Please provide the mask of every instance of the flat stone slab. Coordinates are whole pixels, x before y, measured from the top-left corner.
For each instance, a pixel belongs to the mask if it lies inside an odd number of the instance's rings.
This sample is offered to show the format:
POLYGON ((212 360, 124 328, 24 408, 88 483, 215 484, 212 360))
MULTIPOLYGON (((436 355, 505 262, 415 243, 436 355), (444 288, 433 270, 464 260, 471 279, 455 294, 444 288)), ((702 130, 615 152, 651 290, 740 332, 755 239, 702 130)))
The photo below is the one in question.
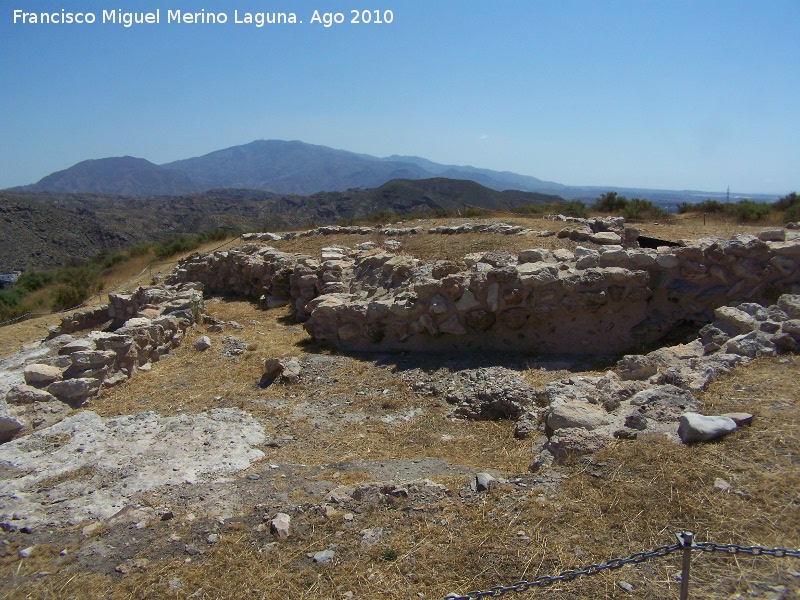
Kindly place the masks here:
POLYGON ((162 417, 152 412, 114 418, 103 418, 90 411, 78 412, 54 425, 0 446, 0 463, 23 471, 25 475, 18 477, 0 474, 0 522, 12 520, 20 527, 53 522, 61 524, 108 518, 127 506, 132 495, 164 486, 211 481, 243 470, 265 455, 253 447, 265 441, 263 426, 248 414, 233 408, 212 410, 208 413, 162 417), (58 482, 45 486, 40 483, 46 480, 58 482))
POLYGON ((56 367, 44 364, 30 364, 25 366, 24 371, 24 376, 25 382, 29 385, 34 385, 45 386, 49 384, 62 379, 62 370, 56 367))

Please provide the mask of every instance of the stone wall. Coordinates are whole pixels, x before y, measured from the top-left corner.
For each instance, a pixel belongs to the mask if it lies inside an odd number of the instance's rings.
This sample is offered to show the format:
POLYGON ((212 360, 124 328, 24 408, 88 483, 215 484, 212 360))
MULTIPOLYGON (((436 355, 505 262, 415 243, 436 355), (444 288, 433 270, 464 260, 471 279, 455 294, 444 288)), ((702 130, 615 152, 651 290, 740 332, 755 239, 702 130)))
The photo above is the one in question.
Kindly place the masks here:
POLYGON ((20 357, 18 366, 12 359, 0 383, 0 412, 9 412, 9 405, 16 409, 0 425, 0 442, 5 441, 22 429, 27 421, 35 425, 44 406, 47 414, 60 415, 63 410, 55 408, 60 402, 72 407, 79 406, 102 389, 115 386, 131 377, 139 370, 148 370, 150 364, 159 360, 181 344, 187 328, 193 324, 203 305, 201 286, 195 283, 176 286, 158 286, 141 288, 130 294, 110 294, 108 305, 65 317, 61 326, 53 329, 48 340, 35 350, 30 358, 20 357), (104 331, 94 330, 77 337, 76 325, 94 326, 99 322, 107 325, 104 331))
POLYGON ((253 245, 184 260, 168 282, 201 281, 209 292, 241 295, 259 301, 264 308, 290 303, 294 315, 314 338, 348 350, 468 351, 504 350, 544 353, 588 354, 632 352, 653 343, 683 324, 711 323, 716 308, 741 302, 773 303, 780 294, 800 291, 800 239, 786 241, 786 230, 772 230, 760 236, 738 235, 728 240, 709 238, 690 242, 681 247, 636 248, 635 231, 618 229, 628 246, 592 243, 577 247, 575 251, 528 249, 515 256, 502 250, 470 255, 457 262, 441 261, 431 264, 376 248, 357 251, 336 247, 324 248, 320 260, 253 245))

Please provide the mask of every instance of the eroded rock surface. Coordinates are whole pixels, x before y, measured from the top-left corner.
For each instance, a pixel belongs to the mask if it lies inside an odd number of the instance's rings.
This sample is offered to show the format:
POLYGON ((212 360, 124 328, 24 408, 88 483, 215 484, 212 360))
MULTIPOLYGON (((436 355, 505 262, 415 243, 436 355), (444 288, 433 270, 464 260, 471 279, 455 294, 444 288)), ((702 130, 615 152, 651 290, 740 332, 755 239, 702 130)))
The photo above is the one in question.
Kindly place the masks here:
POLYGON ((135 494, 162 486, 192 484, 213 480, 243 470, 264 455, 255 446, 265 441, 263 426, 246 413, 231 408, 211 410, 208 414, 161 417, 151 412, 115 418, 103 418, 90 411, 77 412, 56 424, 0 446, 0 463, 25 474, 17 477, 0 476, 0 525, 5 529, 33 528, 42 523, 76 523, 86 520, 107 519, 125 508, 135 494))

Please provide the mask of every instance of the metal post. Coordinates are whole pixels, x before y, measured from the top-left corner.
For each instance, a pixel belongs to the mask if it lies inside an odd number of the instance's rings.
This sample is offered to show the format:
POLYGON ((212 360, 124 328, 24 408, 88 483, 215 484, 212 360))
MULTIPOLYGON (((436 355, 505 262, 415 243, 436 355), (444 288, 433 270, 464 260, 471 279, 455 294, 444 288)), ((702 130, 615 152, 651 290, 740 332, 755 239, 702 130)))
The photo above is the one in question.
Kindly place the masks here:
POLYGON ((691 554, 693 546, 693 533, 684 531, 677 535, 678 540, 683 548, 683 553, 681 579, 680 600, 688 600, 689 580, 690 576, 691 554))

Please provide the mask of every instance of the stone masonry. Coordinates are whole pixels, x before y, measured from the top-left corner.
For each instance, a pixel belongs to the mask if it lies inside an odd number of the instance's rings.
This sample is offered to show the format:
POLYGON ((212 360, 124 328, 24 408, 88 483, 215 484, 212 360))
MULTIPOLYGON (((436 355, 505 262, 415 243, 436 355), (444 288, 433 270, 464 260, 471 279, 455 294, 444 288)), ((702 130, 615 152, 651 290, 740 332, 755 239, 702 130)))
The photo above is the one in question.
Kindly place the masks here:
POLYGON ((441 261, 431 264, 377 248, 359 250, 337 247, 324 248, 319 259, 252 244, 209 255, 195 255, 182 262, 167 282, 201 282, 207 292, 240 295, 257 301, 265 308, 289 304, 293 315, 315 339, 350 350, 469 351, 500 350, 581 355, 633 352, 654 343, 681 325, 709 323, 715 319, 715 309, 743 302, 773 303, 781 294, 800 292, 800 239, 787 239, 786 229, 765 236, 735 235, 731 239, 707 238, 689 242, 681 247, 638 248, 633 235, 619 236, 626 243, 578 246, 575 251, 531 248, 514 255, 501 250, 468 255, 458 262, 441 261))

